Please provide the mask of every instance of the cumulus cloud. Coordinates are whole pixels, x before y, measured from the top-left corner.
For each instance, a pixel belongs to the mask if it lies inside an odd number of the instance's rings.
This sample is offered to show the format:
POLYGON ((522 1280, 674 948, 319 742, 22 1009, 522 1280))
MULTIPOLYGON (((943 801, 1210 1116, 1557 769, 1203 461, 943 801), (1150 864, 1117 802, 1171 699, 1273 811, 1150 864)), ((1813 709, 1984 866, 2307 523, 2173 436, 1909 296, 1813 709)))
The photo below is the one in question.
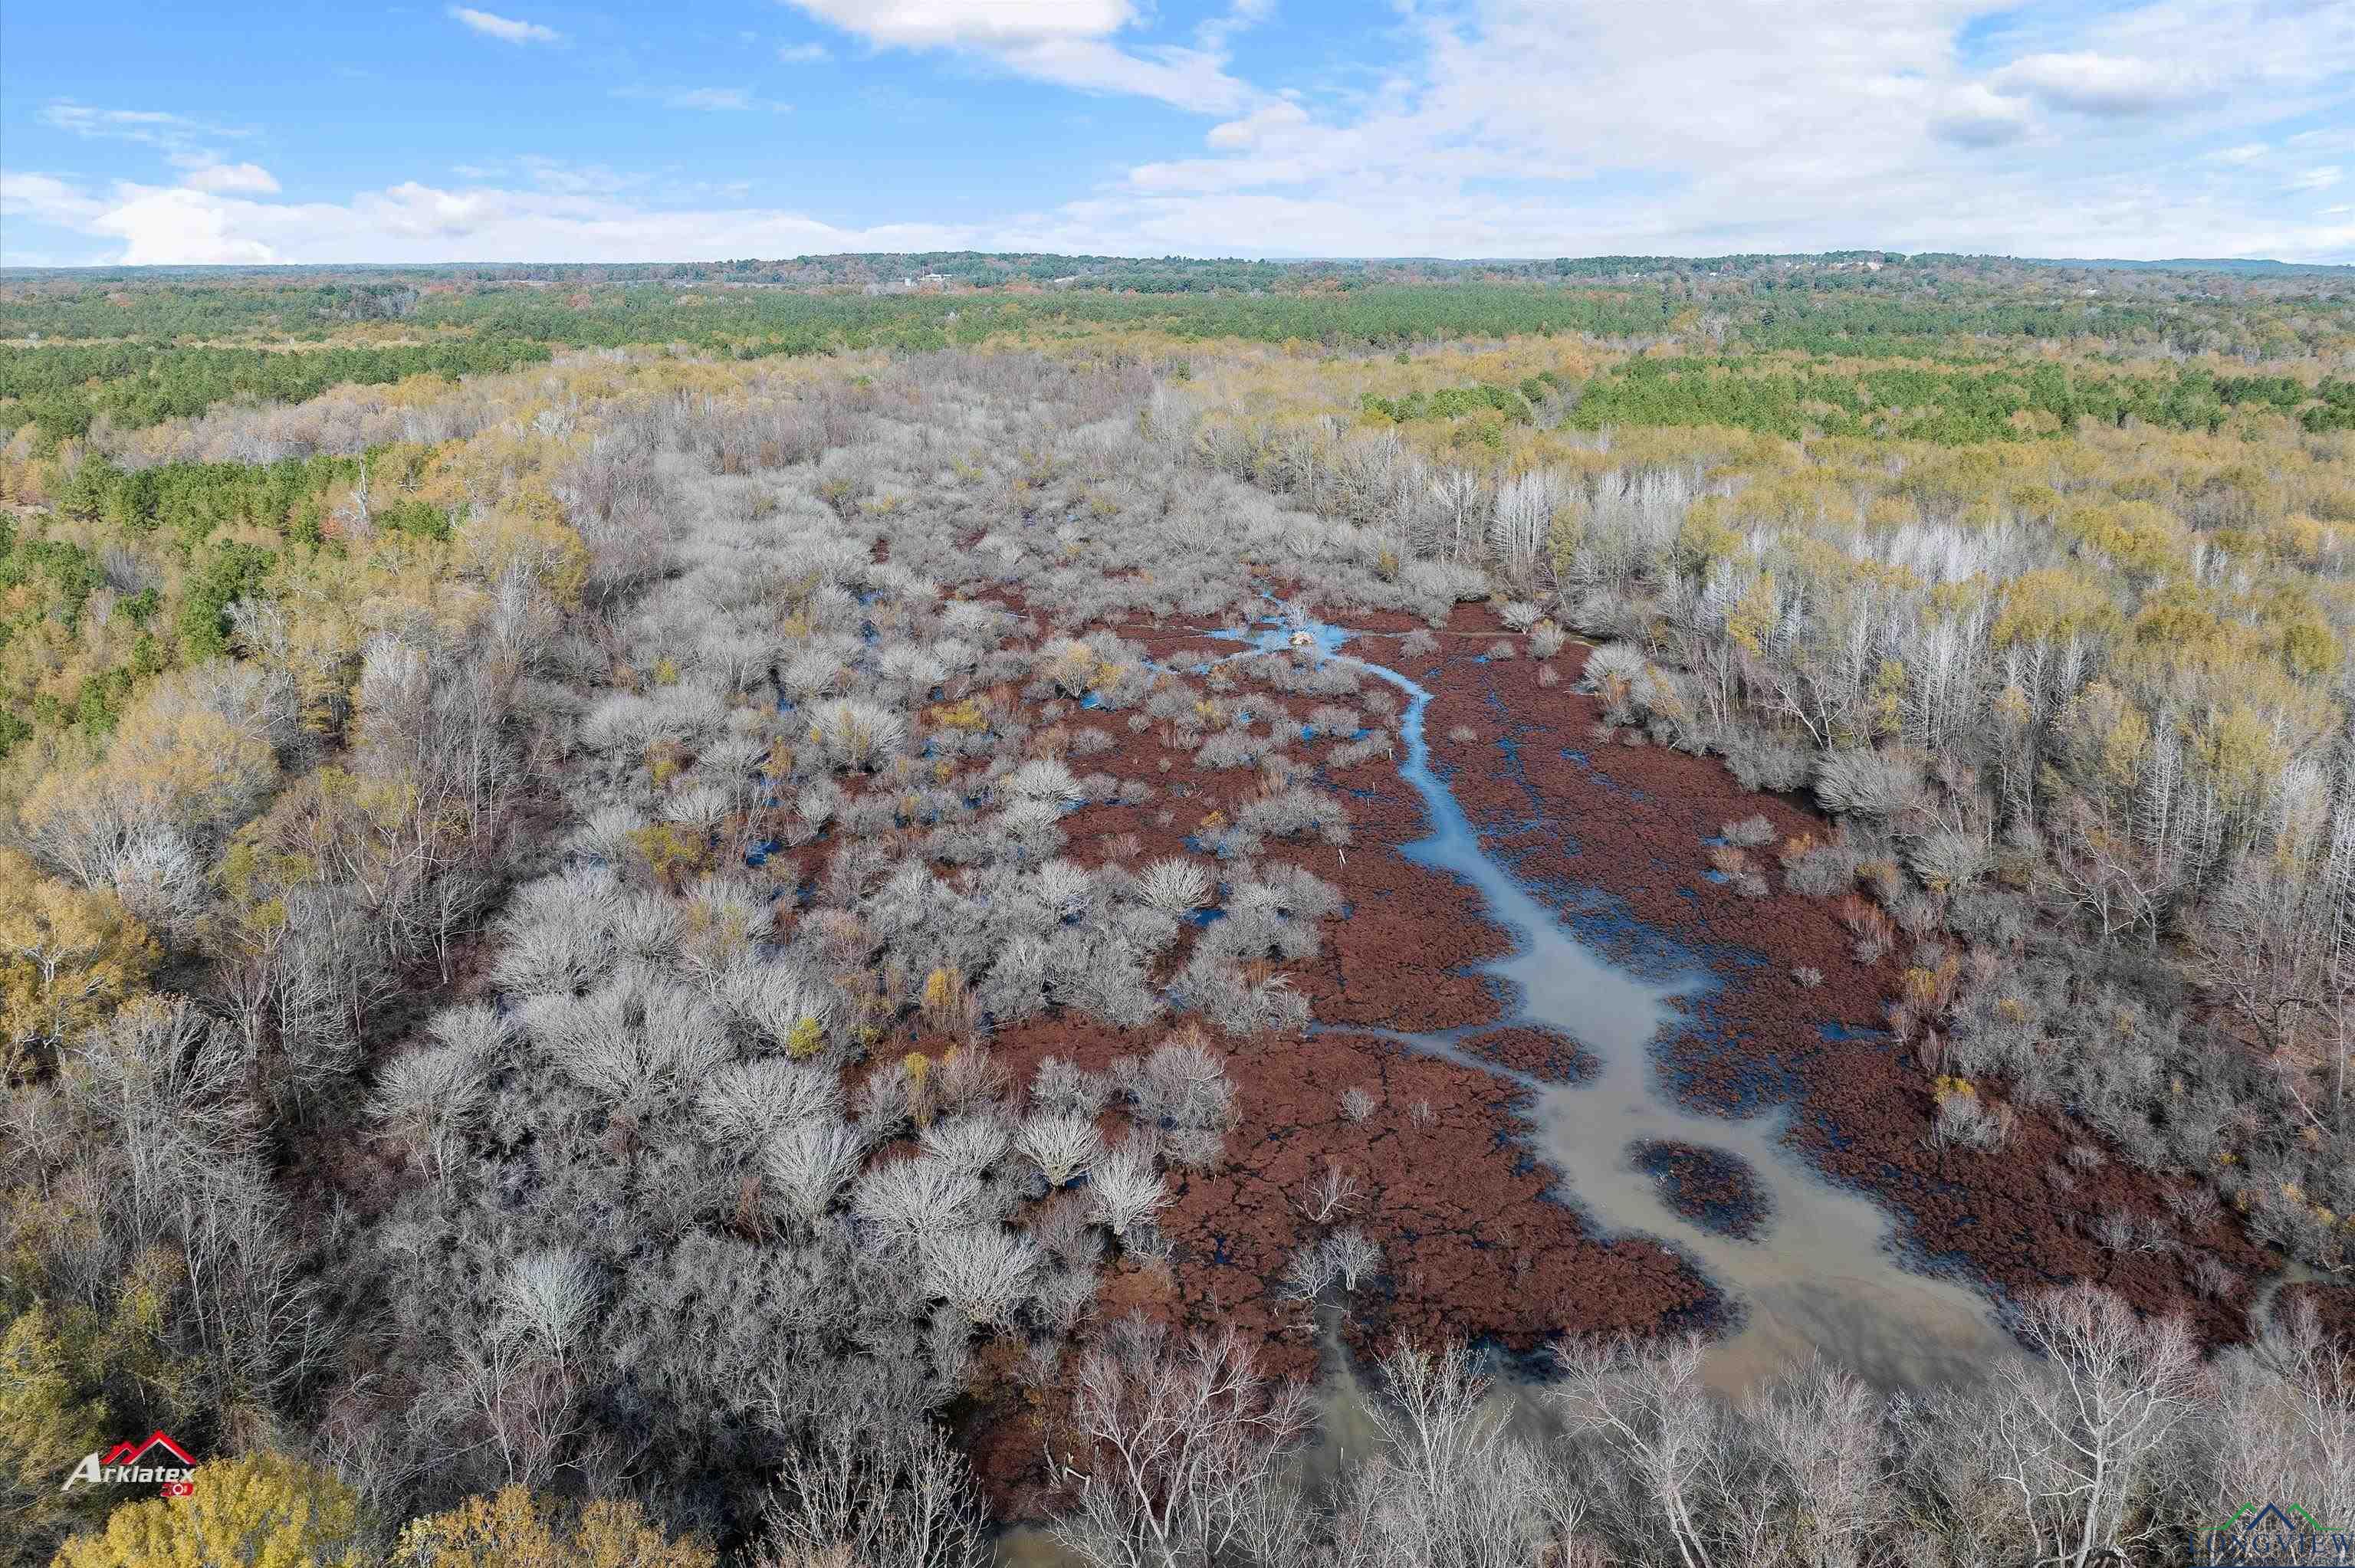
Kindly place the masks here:
POLYGON ((570 257, 643 261, 736 255, 783 255, 846 250, 911 250, 969 248, 983 237, 975 228, 922 224, 843 228, 793 210, 745 207, 648 207, 615 195, 582 194, 594 182, 558 179, 542 187, 472 186, 453 189, 411 181, 357 194, 345 202, 296 202, 123 183, 100 195, 49 176, 12 175, 0 181, 0 211, 118 242, 108 260, 116 264, 426 262, 449 260, 570 257))
POLYGON ((1310 113, 1296 102, 1280 100, 1268 104, 1241 118, 1216 125, 1207 133, 1206 142, 1212 149, 1226 150, 1252 147, 1310 123, 1310 113))
POLYGON ((2094 115, 2139 115, 2182 105, 2216 91, 2216 85, 2207 71, 2191 63, 2083 52, 2030 54, 1994 72, 1989 83, 1998 92, 2030 96, 2051 108, 2094 115))
POLYGON ((964 45, 997 46, 1035 44, 1049 40, 1104 37, 1129 25, 1136 14, 1127 0, 790 0, 807 14, 882 47, 922 48, 964 45))
POLYGON ((2279 254, 2319 260, 2345 254, 2345 228, 2281 203, 2279 181, 2214 164, 2187 174, 2211 143, 2319 106, 2355 72, 2355 11, 2288 5, 2254 13, 2228 0, 2164 0, 2031 37, 2000 34, 1992 66, 1965 62, 1970 24, 2018 16, 2006 0, 1789 0, 1770 9, 1729 0, 1653 0, 1642 5, 1567 7, 1540 0, 1474 0, 1462 9, 1409 11, 1422 48, 1412 61, 1360 92, 1309 94, 1272 113, 1263 106, 1213 129, 1204 155, 1137 164, 1122 186, 1064 210, 1095 226, 1135 230, 1137 249, 1217 249, 1209 236, 1258 234, 1260 248, 1313 254, 1555 254, 1811 249, 1862 245, 2038 254, 2279 254), (2268 95, 2211 94, 2206 78, 2131 69, 2116 62, 2227 58, 2268 95), (2126 107, 2161 93, 2199 93, 2196 113, 2127 129, 2126 107))
POLYGON ((187 188, 209 193, 275 195, 281 189, 279 182, 266 170, 250 162, 231 164, 207 164, 195 168, 180 182, 187 188))
MULTIPOLYGON (((2265 255, 2320 261, 2355 257, 2339 172, 2355 167, 2355 135, 2326 114, 2355 75, 2355 9, 2289 3, 2254 11, 2237 0, 2158 0, 2094 16, 2049 12, 2031 35, 2006 0, 1652 0, 1640 6, 1492 0, 1401 8, 1391 36, 1406 50, 1378 75, 1239 80, 1222 40, 1262 9, 1233 4, 1183 45, 1154 42, 1155 12, 1126 1, 795 0, 877 49, 946 49, 1039 79, 1183 103, 1206 120, 1165 156, 1121 170, 1079 199, 1034 209, 1013 185, 994 213, 954 225, 884 224, 762 206, 720 184, 689 190, 668 176, 541 165, 485 150, 460 189, 413 181, 326 204, 263 199, 271 193, 99 185, 45 170, 11 182, 10 255, 65 250, 43 225, 105 244, 105 260, 169 260, 256 246, 284 260, 688 260, 841 249, 993 249, 1146 254, 1532 256, 1817 249, 1863 246, 2039 255, 2265 255), (2126 106, 2194 83, 2117 62, 2231 61, 2176 111, 2137 120, 2126 106)), ((731 89, 635 90, 649 100, 725 111, 752 97, 731 89)), ((155 121, 82 118, 94 135, 161 134, 155 121)))
POLYGON ((92 225, 107 210, 105 203, 51 175, 0 172, 0 216, 24 218, 91 233, 92 225))
POLYGON ((1931 131, 1940 139, 1959 146, 1982 148, 2000 145, 2019 139, 2029 128, 2029 114, 2019 101, 1999 95, 1983 85, 1972 84, 1953 90, 1930 122, 1931 131))
POLYGON ((1028 78, 1083 90, 1143 96, 1203 112, 1224 112, 1241 107, 1255 95, 1227 71, 1226 37, 1263 9, 1252 0, 1209 25, 1195 46, 1166 44, 1122 48, 1115 37, 1141 19, 1131 0, 787 0, 805 13, 881 48, 958 50, 1028 78))
POLYGON ((556 43, 562 36, 554 29, 539 24, 507 17, 470 7, 452 5, 447 13, 452 18, 477 33, 511 44, 556 43))
MULTIPOLYGON (((0 212, 123 242, 114 260, 123 265, 184 264, 266 264, 285 259, 268 240, 259 236, 246 215, 261 204, 192 188, 117 184, 108 197, 99 197, 48 177, 10 175, 0 179, 0 212)), ((293 211, 273 205, 266 210, 293 211)))

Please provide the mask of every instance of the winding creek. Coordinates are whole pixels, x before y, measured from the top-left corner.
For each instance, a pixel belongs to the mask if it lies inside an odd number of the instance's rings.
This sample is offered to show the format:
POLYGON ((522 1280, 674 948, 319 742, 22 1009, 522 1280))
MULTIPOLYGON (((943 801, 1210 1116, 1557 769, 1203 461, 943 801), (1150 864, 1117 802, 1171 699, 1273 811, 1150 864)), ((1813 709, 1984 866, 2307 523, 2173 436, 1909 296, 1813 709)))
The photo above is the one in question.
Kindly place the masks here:
POLYGON ((1472 885, 1515 945, 1512 954, 1483 967, 1514 998, 1514 1013, 1501 1022, 1551 1029, 1579 1041, 1600 1066, 1578 1084, 1550 1084, 1461 1053, 1457 1038, 1499 1026, 1391 1037, 1413 1050, 1450 1058, 1527 1090, 1533 1151, 1561 1174, 1560 1194, 1604 1234, 1645 1233, 1686 1252, 1728 1298, 1739 1327, 1711 1349, 1707 1372, 1713 1384, 1733 1393, 1817 1352, 1883 1387, 1922 1388, 1979 1374, 2014 1348, 1979 1289, 1912 1268, 1891 1243, 1892 1217, 1870 1199, 1826 1181, 1783 1142, 1788 1108, 1737 1121, 1680 1106, 1654 1063, 1652 1046, 1674 1016, 1667 1001, 1710 983, 1698 972, 1665 984, 1634 976, 1583 944, 1487 853, 1455 796, 1433 768, 1423 725, 1431 693, 1401 671, 1339 650, 1362 635, 1323 624, 1281 620, 1252 634, 1253 652, 1285 647, 1304 629, 1321 651, 1404 693, 1401 776, 1423 797, 1431 830, 1403 853, 1472 885), (1732 1157, 1749 1169, 1768 1206, 1753 1239, 1733 1239, 1688 1219, 1668 1204, 1657 1181, 1636 1165, 1635 1144, 1672 1141, 1732 1157))
MULTIPOLYGON (((1710 1350, 1703 1373, 1713 1387, 1735 1395, 1818 1354, 1883 1388, 1917 1390, 1981 1376, 2001 1358, 2019 1353, 1980 1289, 1912 1267, 1893 1241, 1894 1217, 1868 1197, 1828 1181, 1784 1142, 1788 1107, 1738 1120, 1688 1109, 1678 1102, 1654 1061, 1653 1046, 1675 1014, 1668 1001, 1713 983, 1698 970, 1665 983, 1637 977, 1588 947, 1484 850, 1462 806, 1432 766, 1423 726, 1431 692, 1398 670, 1341 649, 1380 636, 1281 615, 1238 637, 1251 645, 1218 663, 1290 650, 1305 631, 1319 652, 1403 693, 1401 776, 1423 800, 1430 831, 1401 853, 1471 885, 1513 944, 1512 953, 1481 967, 1510 997, 1508 1017, 1459 1031, 1387 1034, 1406 1048, 1457 1062, 1526 1091, 1531 1150, 1561 1174, 1556 1197, 1579 1210, 1597 1234, 1644 1234, 1683 1252, 1725 1296, 1734 1324, 1710 1350), (1634 1158, 1637 1144, 1679 1143, 1739 1160, 1765 1199, 1765 1213, 1750 1240, 1725 1235, 1679 1214, 1634 1158), (1574 1038, 1599 1065, 1576 1084, 1551 1084, 1462 1051, 1460 1038, 1518 1023, 1574 1038)), ((1319 1437, 1302 1459, 1312 1480, 1328 1480, 1347 1450, 1364 1446, 1370 1434, 1362 1381, 1328 1334, 1319 1437)), ((1026 1526, 1002 1537, 999 1561, 1010 1567, 1065 1563, 1043 1531, 1026 1526)), ((1506 1388, 1529 1419, 1541 1419, 1523 1387, 1506 1388)))

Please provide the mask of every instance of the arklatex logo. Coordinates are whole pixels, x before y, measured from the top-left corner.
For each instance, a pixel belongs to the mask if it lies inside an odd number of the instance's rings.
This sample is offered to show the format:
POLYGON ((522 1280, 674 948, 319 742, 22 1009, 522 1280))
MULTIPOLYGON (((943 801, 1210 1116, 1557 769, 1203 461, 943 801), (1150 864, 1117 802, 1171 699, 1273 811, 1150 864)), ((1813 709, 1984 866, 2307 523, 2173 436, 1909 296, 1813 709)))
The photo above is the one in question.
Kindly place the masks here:
POLYGON ((163 1496, 182 1497, 190 1495, 197 1461, 160 1428, 143 1440, 125 1440, 101 1455, 95 1450, 83 1457, 68 1478, 60 1490, 78 1484, 158 1484, 163 1496), (176 1465, 149 1461, 156 1449, 179 1462, 176 1465))

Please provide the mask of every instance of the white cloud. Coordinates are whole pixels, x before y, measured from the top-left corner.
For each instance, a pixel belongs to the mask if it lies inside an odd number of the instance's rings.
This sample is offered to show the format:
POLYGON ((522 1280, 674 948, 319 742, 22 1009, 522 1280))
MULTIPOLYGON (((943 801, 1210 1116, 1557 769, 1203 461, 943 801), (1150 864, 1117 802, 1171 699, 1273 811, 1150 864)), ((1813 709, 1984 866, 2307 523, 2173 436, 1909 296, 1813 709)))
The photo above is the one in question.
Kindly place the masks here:
POLYGON ((2030 54, 1996 71, 1989 81, 1998 92, 2030 96, 2051 108, 2097 115, 2137 115, 2183 104, 2213 93, 2218 87, 2209 73, 2188 62, 2082 52, 2030 54))
POLYGON ((1309 112, 1295 102, 1280 100, 1267 104, 1242 118, 1216 125, 1207 133, 1206 142, 1211 148, 1222 150, 1255 147, 1310 123, 1309 112))
POLYGON ((765 105, 746 88, 707 87, 683 90, 666 95, 663 101, 667 107, 713 111, 749 111, 765 105))
POLYGON ((54 177, 43 175, 0 172, 0 216, 32 219, 65 228, 90 232, 92 225, 107 211, 106 204, 54 177))
MULTIPOLYGON (((41 225, 80 235, 111 260, 186 260, 257 247, 283 260, 688 260, 841 249, 967 248, 1118 253, 1525 256, 1817 249, 1867 245, 2033 255, 2355 257, 2355 223, 2321 202, 2344 196, 2339 172, 2355 167, 2355 133, 2328 113, 2355 79, 2355 5, 2156 0, 2094 17, 2051 10, 2030 34, 2005 0, 1649 0, 1642 5, 1547 0, 1462 0, 1446 11, 1403 5, 1391 29, 1407 51, 1380 76, 1243 82, 1201 26, 1188 47, 1149 43, 1150 12, 1114 0, 985 5, 979 0, 796 0, 878 48, 947 48, 1036 79, 1152 96, 1210 114, 1200 137, 1051 209, 1024 207, 1019 185, 984 220, 861 226, 758 204, 722 185, 483 154, 455 190, 413 181, 327 203, 253 199, 268 194, 100 186, 47 173, 9 176, 10 255, 70 250, 41 225), (2161 115, 2132 119, 2125 107, 2190 81, 2114 64, 2222 61, 2209 87, 2161 115), (1991 58, 1963 53, 1968 23, 2003 16, 1991 58)), ((710 93, 708 109, 734 108, 736 90, 644 90, 649 102, 710 93)), ((1223 26, 1256 14, 1231 5, 1223 26)))
POLYGON ((45 122, 86 137, 118 136, 132 140, 153 141, 167 128, 189 123, 180 116, 159 111, 104 110, 60 100, 45 104, 41 116, 45 122))
POLYGON ((797 44, 781 46, 776 52, 776 57, 782 63, 792 64, 820 63, 832 59, 831 51, 822 43, 805 42, 797 44))
POLYGON ((1018 74, 1085 91, 1121 93, 1159 100, 1179 108, 1205 113, 1231 111, 1251 100, 1251 90, 1226 72, 1223 57, 1199 49, 1166 46, 1128 52, 1105 40, 1073 38, 1046 40, 995 52, 994 58, 1018 74))
POLYGON ((1208 155, 1140 164, 1121 185, 1057 215, 1143 251, 1500 255, 1814 249, 1859 245, 2052 255, 2275 254, 2318 260, 2346 254, 2347 231, 2284 205, 2279 176, 2200 160, 2207 145, 2253 141, 2283 116, 2317 111, 2355 75, 2355 7, 2286 5, 2254 12, 2230 0, 2169 0, 2010 44, 2013 56, 2048 58, 2016 73, 2003 92, 1961 58, 1966 24, 2014 13, 2007 0, 1793 0, 1767 8, 1735 0, 1651 0, 1639 6, 1468 0, 1460 10, 1406 12, 1423 44, 1418 56, 1359 95, 1305 98, 1306 117, 1250 113, 1213 130, 1208 155), (2211 95, 2159 123, 2119 124, 2113 116, 2137 94, 2190 90, 2189 79, 2051 63, 2063 56, 2112 60, 2235 58, 2267 93, 2211 95), (2114 112, 2056 125, 2041 118, 2097 102, 2114 112))
POLYGON ((186 188, 211 193, 274 195, 280 191, 280 184, 267 170, 249 162, 233 164, 207 164, 195 168, 181 182, 186 188))
POLYGON ((52 179, 12 175, 0 178, 0 212, 123 242, 111 260, 120 264, 264 264, 284 259, 271 243, 254 233, 244 214, 260 204, 198 190, 117 184, 109 198, 99 199, 52 179))
MULTIPOLYGON (((1147 97, 1201 112, 1226 112, 1243 107, 1256 95, 1228 72, 1223 39, 1236 24, 1231 18, 1205 28, 1201 48, 1163 44, 1124 48, 1114 37, 1141 20, 1140 10, 1128 0, 787 0, 800 10, 880 48, 958 49, 1019 75, 1082 90, 1147 97)), ((1246 18, 1259 10, 1255 0, 1245 0, 1237 14, 1246 18)))
POLYGON ((560 41, 562 36, 554 29, 539 24, 506 17, 471 7, 452 5, 446 14, 474 32, 511 44, 552 43, 560 41))
POLYGON ((124 141, 155 147, 189 167, 215 161, 217 155, 204 147, 207 143, 244 138, 251 133, 248 129, 222 125, 169 111, 99 108, 59 98, 44 104, 39 116, 44 123, 84 139, 124 141))
POLYGON ((1930 122, 1933 132, 1943 140, 1965 147, 1990 147, 2019 140, 2029 129, 2030 118, 2024 106, 2016 99, 2004 97, 1979 84, 1969 84, 1953 90, 1930 122))
POLYGON ((968 248, 983 238, 976 229, 922 224, 845 228, 789 210, 743 207, 647 207, 619 197, 558 188, 438 187, 413 181, 356 195, 346 202, 286 202, 124 183, 100 196, 48 175, 0 176, 0 212, 108 240, 110 264, 396 262, 566 257, 642 261, 854 250, 911 250, 968 248))
POLYGON ((913 48, 1028 45, 1060 39, 1105 37, 1128 25, 1136 15, 1128 0, 789 0, 805 12, 881 47, 913 48))
POLYGON ((2301 132, 2288 137, 2284 144, 2286 149, 2295 149, 2301 154, 2339 152, 2355 152, 2355 123, 2328 129, 2301 132))
POLYGON ((666 108, 711 112, 788 111, 791 105, 759 96, 748 88, 710 86, 661 90, 633 87, 613 89, 613 97, 652 101, 666 108))

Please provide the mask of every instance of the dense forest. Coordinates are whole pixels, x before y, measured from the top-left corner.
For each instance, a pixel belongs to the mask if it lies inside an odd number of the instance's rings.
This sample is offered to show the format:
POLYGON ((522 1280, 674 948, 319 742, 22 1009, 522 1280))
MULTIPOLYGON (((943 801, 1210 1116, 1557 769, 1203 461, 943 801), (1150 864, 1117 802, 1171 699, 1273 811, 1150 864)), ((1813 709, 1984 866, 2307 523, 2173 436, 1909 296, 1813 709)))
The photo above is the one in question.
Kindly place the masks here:
POLYGON ((1866 412, 1902 408, 1925 439, 1979 440, 2019 409, 2182 421, 2254 399, 2303 411, 2309 423, 2354 418, 2345 378, 2248 375, 2263 360, 2326 365, 2355 281, 2329 268, 2268 275, 2062 270, 2033 264, 1858 252, 1820 257, 1608 258, 1573 263, 1152 263, 1165 273, 1130 273, 1101 258, 928 255, 802 260, 768 280, 722 269, 572 268, 269 272, 186 280, 40 274, 1 285, 0 430, 32 426, 44 442, 84 436, 96 418, 132 429, 227 401, 301 402, 330 386, 506 369, 567 348, 666 344, 701 356, 750 358, 881 349, 902 352, 1144 334, 1154 339, 1305 344, 1345 355, 1544 334, 1685 351, 1658 364, 1647 354, 1615 368, 1622 377, 1662 376, 1678 406, 1661 408, 1661 381, 1602 387, 1601 422, 1736 422, 1796 437, 1806 429, 1851 429, 1866 412), (2073 391, 2054 353, 2102 364, 2221 355, 2237 365, 2177 375, 2187 397, 2120 376, 2073 391), (1909 359, 1850 384, 1825 358, 1909 359), (920 277, 944 284, 904 292, 900 281, 920 277))
POLYGON ((133 429, 231 400, 301 402, 339 384, 374 385, 421 375, 456 380, 460 376, 547 362, 548 344, 471 337, 425 344, 357 348, 323 347, 293 353, 229 347, 148 348, 130 344, 28 348, 0 346, 0 418, 11 429, 28 422, 46 441, 85 435, 95 417, 133 429))
MULTIPOLYGON (((942 254, 644 268, 5 279, 0 306, 0 1555, 12 1563, 752 1563, 813 1568, 1072 1562, 1109 1568, 2176 1562, 2253 1499, 2355 1518, 2355 295, 2339 274, 2133 273, 1868 251, 1817 258, 1276 265, 942 254), (1408 851, 1447 828, 1422 787, 1461 801, 1461 832, 1619 970, 1685 972, 1643 1068, 1700 1116, 1777 1115, 1787 1174, 1879 1205, 1888 1268, 1961 1286, 1988 1327, 1950 1376, 1892 1375, 1829 1338, 1785 1344, 1678 1234, 1629 1234, 1544 1169, 1543 1113, 1591 1077, 1602 1038, 1518 1029, 1489 964, 1529 934, 1408 851), (64 1481, 84 1456, 155 1430, 199 1458, 185 1495, 64 1481), (922 269, 938 291, 863 291, 922 269)), ((1736 1161, 1676 1148, 1640 1155, 1680 1213, 1779 1246, 1736 1161)))

